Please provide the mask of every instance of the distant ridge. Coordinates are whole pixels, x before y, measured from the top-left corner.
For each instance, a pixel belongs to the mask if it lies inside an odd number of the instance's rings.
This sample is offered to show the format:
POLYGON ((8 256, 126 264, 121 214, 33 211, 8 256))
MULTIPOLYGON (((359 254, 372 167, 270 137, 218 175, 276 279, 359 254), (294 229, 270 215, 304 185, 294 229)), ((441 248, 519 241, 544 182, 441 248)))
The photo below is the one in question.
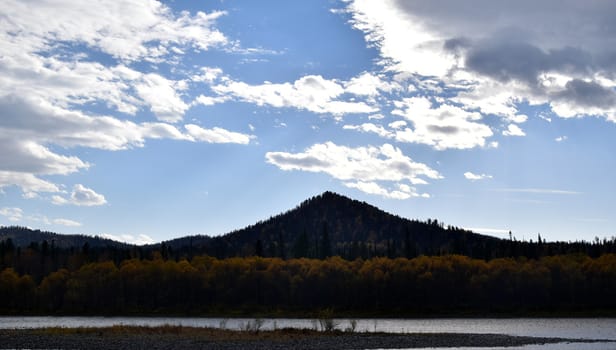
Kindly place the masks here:
POLYGON ((58 248, 66 248, 77 247, 81 248, 86 243, 93 248, 103 248, 107 247, 122 248, 130 247, 130 244, 124 243, 101 237, 81 235, 68 235, 32 229, 25 227, 15 226, 0 227, 0 241, 7 241, 9 238, 15 247, 26 247, 33 243, 40 243, 45 242, 58 248))

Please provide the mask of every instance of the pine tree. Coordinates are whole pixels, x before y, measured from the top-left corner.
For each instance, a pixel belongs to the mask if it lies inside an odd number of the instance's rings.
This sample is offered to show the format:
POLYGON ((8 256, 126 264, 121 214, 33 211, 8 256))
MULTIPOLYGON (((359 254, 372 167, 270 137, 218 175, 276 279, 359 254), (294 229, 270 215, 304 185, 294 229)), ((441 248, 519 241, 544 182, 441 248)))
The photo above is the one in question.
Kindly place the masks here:
POLYGON ((261 239, 259 239, 256 241, 255 248, 255 255, 261 257, 263 257, 263 247, 261 239))
POLYGON ((308 236, 305 229, 304 229, 300 235, 297 238, 294 244, 293 249, 293 255, 295 258, 308 257, 309 257, 309 245, 308 236))
POLYGON ((321 242, 319 251, 320 255, 320 259, 321 257, 323 259, 332 255, 331 250, 331 243, 326 223, 324 223, 323 226, 323 232, 321 238, 321 242))

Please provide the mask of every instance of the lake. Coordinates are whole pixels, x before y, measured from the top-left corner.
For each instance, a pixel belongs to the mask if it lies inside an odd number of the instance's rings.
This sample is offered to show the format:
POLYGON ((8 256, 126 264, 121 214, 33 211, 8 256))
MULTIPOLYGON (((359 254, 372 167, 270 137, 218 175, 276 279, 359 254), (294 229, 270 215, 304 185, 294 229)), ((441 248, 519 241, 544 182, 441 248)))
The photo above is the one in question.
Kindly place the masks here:
MULTIPOLYGON (((616 318, 552 318, 474 319, 453 318, 455 319, 357 319, 356 331, 403 333, 488 333, 527 336, 616 340, 616 318)), ((253 318, 179 318, 157 317, 0 317, 0 329, 16 329, 50 327, 107 327, 115 325, 135 325, 144 326, 177 325, 195 327, 221 327, 229 329, 241 329, 250 322, 254 322, 253 318)), ((505 349, 543 350, 569 349, 592 350, 616 350, 616 343, 597 343, 583 344, 568 344, 537 345, 505 349)), ((275 319, 262 319, 262 329, 289 328, 318 328, 318 322, 313 319, 292 319, 279 318, 275 319)), ((347 329, 350 325, 350 319, 335 319, 339 329, 347 329)), ((481 348, 485 349, 504 349, 506 348, 481 348)))

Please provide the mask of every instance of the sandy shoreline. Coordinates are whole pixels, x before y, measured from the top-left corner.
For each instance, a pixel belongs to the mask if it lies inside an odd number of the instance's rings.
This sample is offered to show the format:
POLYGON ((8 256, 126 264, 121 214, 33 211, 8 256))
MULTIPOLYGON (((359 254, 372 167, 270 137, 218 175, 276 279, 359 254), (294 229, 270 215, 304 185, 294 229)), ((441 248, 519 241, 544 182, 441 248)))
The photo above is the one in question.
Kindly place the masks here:
POLYGON ((427 333, 411 334, 364 333, 345 333, 341 332, 325 333, 308 330, 291 330, 263 331, 258 333, 211 329, 179 327, 113 327, 107 328, 61 329, 63 328, 16 330, 0 330, 0 349, 145 349, 149 350, 168 349, 181 349, 226 350, 237 349, 258 350, 273 349, 277 350, 290 349, 298 350, 415 348, 438 347, 495 347, 568 342, 589 342, 589 340, 525 337, 490 334, 427 333))

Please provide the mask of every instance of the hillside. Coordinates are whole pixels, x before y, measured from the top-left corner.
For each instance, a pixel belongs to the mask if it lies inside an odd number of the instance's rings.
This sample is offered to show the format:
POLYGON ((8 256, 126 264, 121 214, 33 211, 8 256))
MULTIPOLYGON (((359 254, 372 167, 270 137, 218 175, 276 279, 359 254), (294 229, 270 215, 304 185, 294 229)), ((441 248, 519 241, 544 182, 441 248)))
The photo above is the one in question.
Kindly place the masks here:
POLYGON ((424 222, 402 218, 383 211, 367 203, 351 199, 332 192, 326 192, 303 202, 293 209, 242 229, 218 237, 196 236, 180 238, 163 243, 174 250, 204 252, 210 255, 220 257, 257 255, 274 257, 304 257, 321 258, 332 255, 338 255, 347 258, 378 256, 409 256, 455 253, 474 255, 486 254, 497 246, 501 240, 452 227, 445 228, 443 224, 434 219, 424 222))
POLYGON ((486 260, 503 257, 523 257, 532 258, 560 254, 582 253, 594 257, 607 253, 616 252, 616 239, 591 242, 568 242, 522 241, 496 238, 445 225, 437 220, 420 221, 403 218, 386 212, 367 203, 351 199, 332 192, 324 193, 306 200, 293 209, 247 227, 219 236, 187 236, 151 245, 135 246, 98 237, 79 235, 63 235, 20 227, 0 227, 0 255, 9 250, 7 239, 11 239, 10 245, 16 247, 29 247, 34 241, 33 250, 46 246, 71 251, 82 251, 86 242, 91 260, 99 255, 112 256, 118 261, 125 257, 149 258, 156 252, 167 258, 179 259, 204 254, 219 258, 242 256, 255 256, 289 258, 307 257, 320 259, 336 255, 349 260, 379 256, 412 258, 421 255, 437 255, 458 254, 486 260))
POLYGON ((49 245, 53 244, 56 248, 69 248, 74 247, 79 248, 83 247, 86 243, 93 248, 102 248, 106 247, 123 248, 129 247, 130 245, 123 243, 100 237, 95 237, 83 235, 65 235, 46 231, 36 230, 24 227, 16 226, 11 226, 7 227, 0 227, 0 242, 5 242, 10 239, 12 244, 16 247, 26 247, 34 243, 41 244, 46 241, 49 245))

